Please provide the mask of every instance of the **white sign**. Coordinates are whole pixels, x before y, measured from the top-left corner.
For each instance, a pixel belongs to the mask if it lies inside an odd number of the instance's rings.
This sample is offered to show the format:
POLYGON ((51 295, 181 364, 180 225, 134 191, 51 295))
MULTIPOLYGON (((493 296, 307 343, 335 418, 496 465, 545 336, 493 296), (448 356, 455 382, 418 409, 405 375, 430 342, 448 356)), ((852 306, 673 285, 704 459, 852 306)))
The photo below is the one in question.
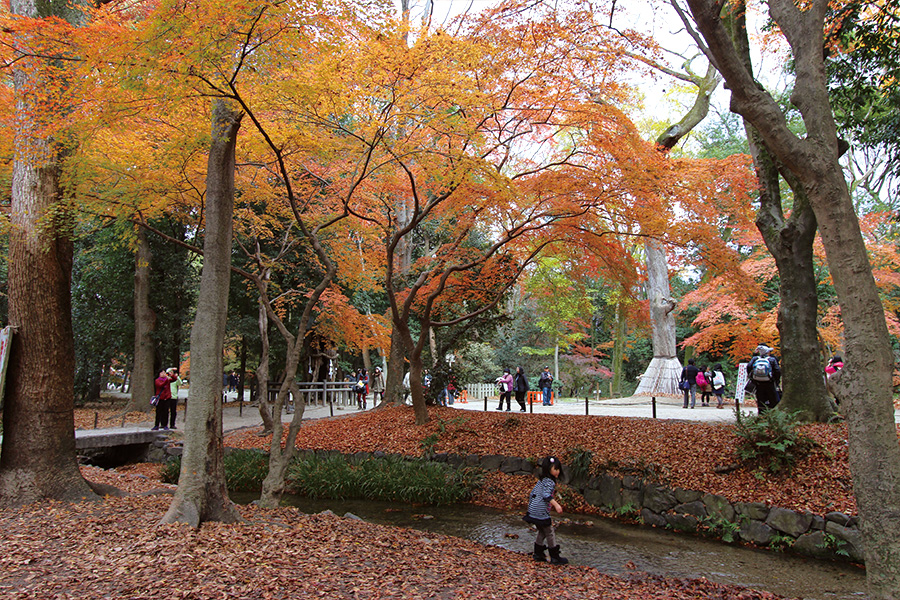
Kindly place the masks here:
POLYGON ((735 386, 735 398, 736 402, 741 403, 743 402, 745 394, 745 386, 748 380, 748 377, 746 368, 748 363, 739 363, 737 378, 735 386))

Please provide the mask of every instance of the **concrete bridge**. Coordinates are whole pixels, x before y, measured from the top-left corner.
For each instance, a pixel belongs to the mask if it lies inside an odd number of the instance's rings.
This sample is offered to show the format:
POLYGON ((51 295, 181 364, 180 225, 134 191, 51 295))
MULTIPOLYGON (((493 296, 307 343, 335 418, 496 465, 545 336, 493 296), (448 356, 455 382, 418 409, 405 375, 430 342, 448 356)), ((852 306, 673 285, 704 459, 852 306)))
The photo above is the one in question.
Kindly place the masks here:
POLYGON ((123 427, 83 430, 75 430, 76 451, 91 464, 107 468, 134 462, 143 462, 149 460, 155 449, 163 449, 166 443, 167 436, 165 432, 153 431, 143 427, 123 427))

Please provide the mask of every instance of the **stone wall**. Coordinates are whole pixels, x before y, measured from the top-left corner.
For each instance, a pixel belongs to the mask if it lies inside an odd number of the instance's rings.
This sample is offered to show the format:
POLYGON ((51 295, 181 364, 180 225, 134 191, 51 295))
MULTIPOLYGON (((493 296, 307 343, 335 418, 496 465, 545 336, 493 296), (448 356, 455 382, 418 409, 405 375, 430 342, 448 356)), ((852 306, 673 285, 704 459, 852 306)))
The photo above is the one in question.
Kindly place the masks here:
MULTIPOLYGON (((589 504, 624 517, 636 518, 648 525, 699 534, 728 541, 741 541, 768 548, 791 551, 816 558, 864 562, 863 541, 856 517, 837 512, 820 515, 798 512, 761 503, 732 502, 723 497, 701 491, 670 488, 629 475, 621 478, 608 474, 594 476, 586 481, 569 481, 565 472, 563 482, 579 491, 589 504)), ((431 456, 431 460, 447 463, 457 467, 468 466, 510 474, 537 475, 538 467, 527 459, 497 455, 464 455, 438 453, 431 456)), ((383 453, 356 453, 356 457, 387 456, 383 453)))

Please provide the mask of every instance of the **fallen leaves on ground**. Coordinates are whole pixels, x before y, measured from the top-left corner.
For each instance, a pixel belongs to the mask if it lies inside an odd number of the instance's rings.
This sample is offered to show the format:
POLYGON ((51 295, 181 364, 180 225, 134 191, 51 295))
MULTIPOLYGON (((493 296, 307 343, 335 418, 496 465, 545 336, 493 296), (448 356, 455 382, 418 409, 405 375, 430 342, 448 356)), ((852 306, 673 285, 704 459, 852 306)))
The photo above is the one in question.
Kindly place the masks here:
POLYGON ((133 497, 75 504, 45 503, 1 511, 4 539, 0 562, 0 596, 11 599, 42 598, 100 599, 105 598, 228 598, 232 600, 306 598, 548 598, 559 599, 604 598, 614 600, 688 599, 775 600, 777 595, 695 579, 667 579, 636 573, 627 578, 610 577, 588 567, 537 565, 529 556, 437 534, 379 525, 331 515, 304 515, 293 509, 262 510, 252 506, 239 507, 245 522, 236 524, 207 523, 197 530, 184 525, 158 525, 170 500, 158 497, 133 497))
MULTIPOLYGON (((619 475, 632 475, 684 489, 698 490, 723 496, 731 501, 756 502, 820 514, 835 511, 857 513, 847 458, 847 433, 845 425, 809 424, 800 429, 820 445, 808 455, 798 460, 792 472, 780 476, 762 475, 754 469, 741 468, 725 473, 715 473, 715 467, 735 462, 734 451, 738 440, 730 425, 680 421, 571 415, 515 414, 462 411, 450 408, 429 407, 430 422, 416 427, 412 407, 391 407, 343 417, 305 422, 296 440, 297 447, 315 450, 335 450, 345 453, 380 451, 415 456, 422 455, 424 439, 436 435, 435 453, 519 456, 536 460, 551 454, 565 459, 577 447, 593 453, 592 468, 619 475)), ((499 483, 500 477, 491 479, 498 490, 485 492, 475 501, 499 507, 522 506, 534 479, 521 476, 526 483, 499 483)), ((239 431, 226 437, 226 445, 234 447, 268 449, 270 437, 258 437, 259 429, 239 431)))
POLYGON ((123 413, 124 404, 115 409, 108 406, 80 408, 74 409, 75 429, 88 429, 118 427, 141 424, 153 420, 153 415, 151 411, 143 412, 138 411, 123 413))

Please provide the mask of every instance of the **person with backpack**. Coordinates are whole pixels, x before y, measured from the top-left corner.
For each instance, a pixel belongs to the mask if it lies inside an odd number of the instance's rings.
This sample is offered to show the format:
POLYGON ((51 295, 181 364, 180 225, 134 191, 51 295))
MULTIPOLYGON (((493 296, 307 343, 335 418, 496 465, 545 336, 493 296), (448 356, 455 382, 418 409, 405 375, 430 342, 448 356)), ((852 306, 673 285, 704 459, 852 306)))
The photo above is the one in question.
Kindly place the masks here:
POLYGON ((717 363, 712 370, 712 388, 717 400, 717 409, 723 409, 725 386, 726 382, 721 363, 717 363))
POLYGON ((709 366, 699 369, 696 379, 696 384, 701 393, 701 407, 708 407, 712 392, 712 383, 713 375, 709 366))
POLYGON ((700 371, 695 365, 694 359, 690 358, 687 365, 682 369, 679 388, 683 390, 684 398, 683 408, 688 409, 688 397, 690 394, 690 409, 695 408, 696 395, 697 377, 700 371))
POLYGON ((553 376, 549 373, 549 366, 545 366, 541 374, 540 375, 538 384, 539 388, 542 392, 542 403, 545 407, 551 405, 553 376))
POLYGON ((764 344, 760 344, 757 348, 754 356, 747 364, 748 379, 752 380, 756 386, 755 393, 759 415, 774 408, 780 400, 779 387, 781 372, 777 359, 770 355, 772 349, 764 344))

